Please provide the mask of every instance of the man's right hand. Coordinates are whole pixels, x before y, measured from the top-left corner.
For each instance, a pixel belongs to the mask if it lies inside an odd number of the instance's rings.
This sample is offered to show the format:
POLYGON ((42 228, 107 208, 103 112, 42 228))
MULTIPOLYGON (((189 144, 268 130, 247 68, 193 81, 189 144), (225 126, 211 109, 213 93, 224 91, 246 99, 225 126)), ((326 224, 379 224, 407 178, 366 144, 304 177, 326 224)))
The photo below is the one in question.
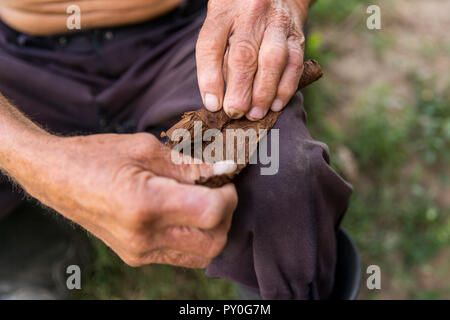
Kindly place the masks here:
POLYGON ((212 175, 212 167, 206 164, 196 165, 176 165, 171 160, 171 151, 150 134, 118 135, 109 134, 80 137, 57 137, 39 132, 42 136, 34 146, 19 147, 22 137, 18 137, 18 146, 11 162, 11 153, 3 157, 6 171, 23 186, 28 193, 50 207, 87 229, 107 244, 130 266, 158 263, 197 268, 206 267, 222 250, 225 245, 233 213, 237 204, 236 190, 231 184, 219 189, 211 189, 193 184, 198 177, 212 175))

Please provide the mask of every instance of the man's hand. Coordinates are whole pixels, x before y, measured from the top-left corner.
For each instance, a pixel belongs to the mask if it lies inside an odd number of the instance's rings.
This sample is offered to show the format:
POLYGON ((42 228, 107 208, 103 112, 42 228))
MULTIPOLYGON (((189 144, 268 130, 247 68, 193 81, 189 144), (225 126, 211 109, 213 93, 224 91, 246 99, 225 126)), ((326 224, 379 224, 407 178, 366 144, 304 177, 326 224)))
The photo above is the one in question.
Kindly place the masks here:
POLYGON ((171 159, 171 151, 150 134, 120 135, 98 135, 64 138, 53 136, 38 128, 5 101, 0 94, 0 167, 20 183, 29 194, 85 228, 105 242, 127 263, 133 266, 155 263, 159 263, 190 267, 206 267, 222 250, 225 244, 233 213, 237 204, 237 196, 233 184, 216 190, 191 184, 200 177, 212 175, 213 171, 210 165, 175 165, 171 159))
POLYGON ((65 138, 61 142, 61 165, 54 165, 67 173, 59 172, 54 192, 61 189, 68 198, 64 201, 49 195, 41 197, 49 200, 49 205, 86 228, 105 242, 127 263, 133 266, 138 266, 151 263, 160 263, 191 267, 206 267, 222 250, 225 245, 233 213, 237 204, 237 198, 234 186, 230 185, 217 190, 191 185, 202 176, 209 176, 213 174, 211 166, 206 164, 198 165, 174 164, 171 159, 171 151, 160 143, 153 135, 143 133, 135 135, 102 135, 85 137, 65 138))
POLYGON ((296 92, 303 69, 303 58, 304 44, 303 27, 311 0, 210 0, 206 19, 197 42, 197 65, 199 85, 205 106, 209 111, 219 111, 222 107, 231 118, 239 118, 245 115, 250 120, 257 120, 263 118, 269 110, 278 111, 282 110, 296 92), (224 96, 225 82, 227 91, 224 96))

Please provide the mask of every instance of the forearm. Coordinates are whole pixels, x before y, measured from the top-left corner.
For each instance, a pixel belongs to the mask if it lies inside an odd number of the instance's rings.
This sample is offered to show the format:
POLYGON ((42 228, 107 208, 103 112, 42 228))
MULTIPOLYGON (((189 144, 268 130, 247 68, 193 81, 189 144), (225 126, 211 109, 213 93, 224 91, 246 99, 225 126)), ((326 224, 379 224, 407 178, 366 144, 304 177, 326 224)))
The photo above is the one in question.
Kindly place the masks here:
POLYGON ((48 151, 52 148, 52 143, 58 139, 45 131, 28 119, 19 111, 4 97, 0 93, 0 169, 8 174, 15 180, 26 188, 32 184, 31 181, 35 183, 38 181, 36 173, 42 166, 49 157, 48 151))

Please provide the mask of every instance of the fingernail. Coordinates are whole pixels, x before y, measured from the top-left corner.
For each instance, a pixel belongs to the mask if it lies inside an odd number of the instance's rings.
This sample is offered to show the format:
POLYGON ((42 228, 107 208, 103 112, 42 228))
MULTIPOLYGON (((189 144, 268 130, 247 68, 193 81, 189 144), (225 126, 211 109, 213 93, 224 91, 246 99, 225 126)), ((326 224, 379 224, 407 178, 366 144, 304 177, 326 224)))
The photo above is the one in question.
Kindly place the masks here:
POLYGON ((231 108, 227 108, 225 111, 230 118, 234 119, 238 119, 240 118, 244 115, 244 111, 243 111, 239 109, 231 108))
POLYGON ((207 93, 205 96, 205 107, 210 111, 214 112, 219 110, 220 108, 218 97, 215 95, 207 93))
POLYGON ((271 110, 275 112, 278 112, 282 110, 284 105, 282 101, 280 99, 276 99, 273 103, 271 107, 271 110))
POLYGON ((265 114, 264 113, 264 112, 261 108, 257 107, 252 107, 252 108, 248 114, 248 115, 250 118, 258 120, 263 118, 265 114))
POLYGON ((213 166, 214 175, 221 175, 228 174, 234 172, 237 168, 237 166, 234 161, 230 160, 226 160, 224 161, 220 161, 215 163, 213 166))

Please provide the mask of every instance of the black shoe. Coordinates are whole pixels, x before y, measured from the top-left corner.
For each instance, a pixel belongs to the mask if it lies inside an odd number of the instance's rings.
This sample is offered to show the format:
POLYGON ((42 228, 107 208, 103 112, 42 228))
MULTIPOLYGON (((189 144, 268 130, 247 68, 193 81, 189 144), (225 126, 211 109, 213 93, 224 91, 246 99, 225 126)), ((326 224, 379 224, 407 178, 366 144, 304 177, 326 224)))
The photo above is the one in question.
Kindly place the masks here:
POLYGON ((88 273, 87 268, 92 264, 92 248, 85 232, 76 227, 56 213, 44 209, 27 203, 22 206, 6 218, 0 221, 0 300, 38 300, 69 299, 74 292, 68 289, 67 280, 70 275, 65 272, 70 265, 76 265, 80 267, 82 275, 88 273))

